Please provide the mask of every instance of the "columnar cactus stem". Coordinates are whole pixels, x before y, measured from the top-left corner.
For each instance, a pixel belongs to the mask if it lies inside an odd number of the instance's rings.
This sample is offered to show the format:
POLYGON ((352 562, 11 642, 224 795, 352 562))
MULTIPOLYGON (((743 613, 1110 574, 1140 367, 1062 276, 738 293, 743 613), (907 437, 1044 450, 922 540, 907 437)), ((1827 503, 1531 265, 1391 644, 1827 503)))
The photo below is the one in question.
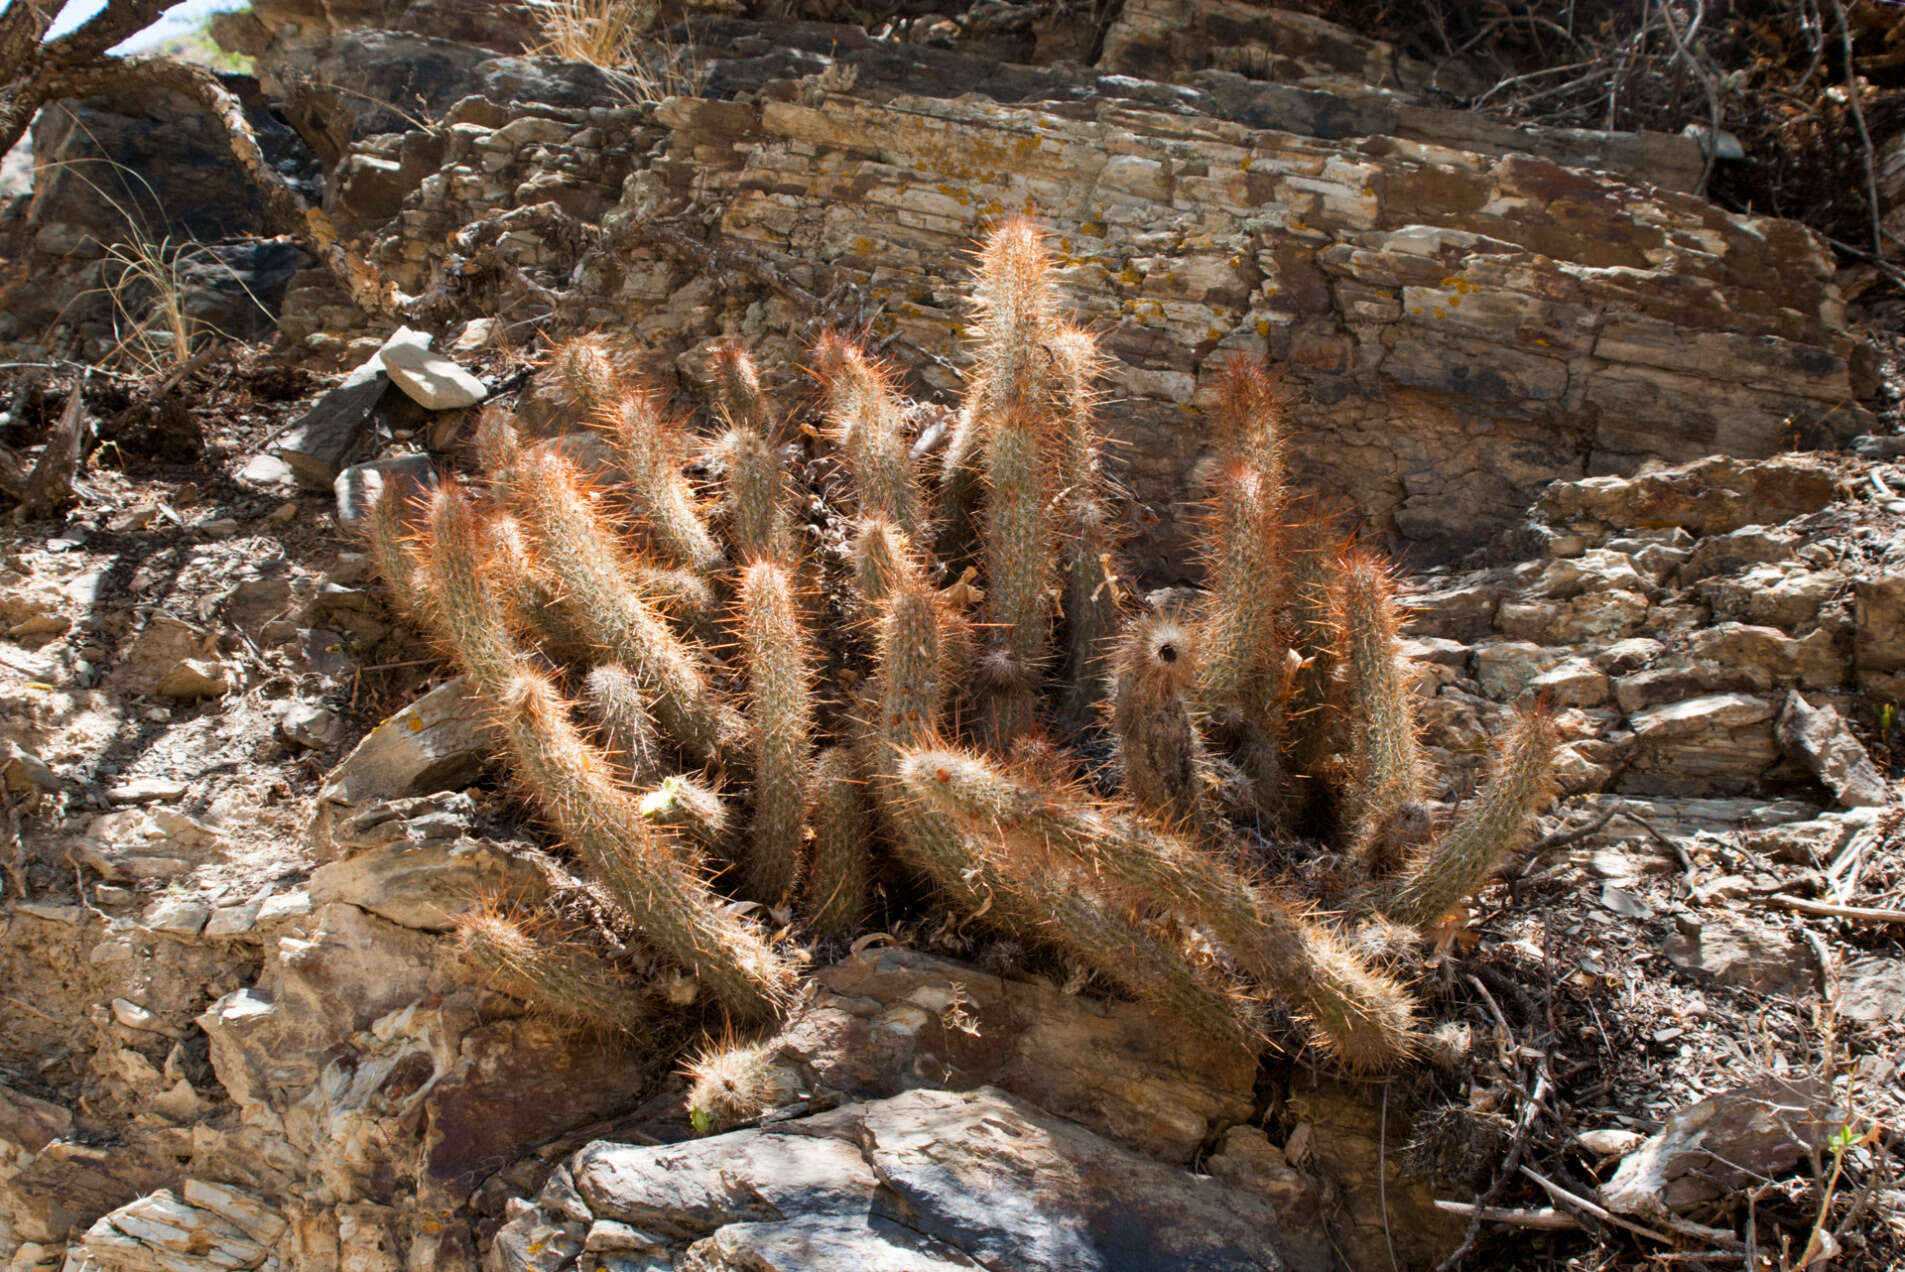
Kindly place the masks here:
POLYGON ((378 493, 371 509, 368 528, 373 558, 400 612, 414 619, 420 619, 425 615, 426 592, 419 559, 408 547, 409 534, 405 522, 403 498, 395 487, 387 486, 378 493))
POLYGON ((665 746, 647 704, 648 699, 636 677, 617 664, 603 664, 592 669, 584 680, 582 701, 585 713, 596 726, 603 748, 622 768, 624 780, 633 787, 647 786, 661 777, 668 764, 665 746))
POLYGON ((1048 459, 1049 429, 1046 421, 1015 412, 999 420, 991 433, 986 456, 988 497, 980 529, 987 583, 987 647, 982 664, 988 741, 1002 751, 1034 725, 1035 692, 1050 650, 1057 561, 1052 476, 1048 459))
POLYGON ((1029 217, 1012 217, 1001 223, 982 245, 974 287, 978 374, 973 384, 983 418, 990 424, 1019 409, 1045 410, 1046 338, 1052 334, 1057 298, 1051 279, 1051 262, 1041 231, 1029 217))
POLYGON ((767 440, 772 436, 757 367, 752 358, 736 344, 723 344, 714 350, 713 363, 717 403, 721 413, 732 427, 767 440))
POLYGON ((706 574, 722 565, 723 554, 702 520, 691 488, 681 470, 686 445, 680 426, 663 415, 660 401, 652 390, 642 389, 626 393, 609 416, 609 424, 628 478, 628 488, 656 549, 675 565, 706 574))
POLYGON ((755 899, 772 905, 792 891, 799 871, 802 837, 811 791, 810 735, 813 725, 810 659, 789 570, 773 562, 759 561, 744 570, 739 591, 741 656, 748 678, 748 714, 754 769, 754 819, 746 869, 747 893, 755 899))
POLYGON ((1505 857, 1524 846, 1535 828, 1536 818, 1552 798, 1559 736, 1552 713, 1542 707, 1521 709, 1504 747, 1497 753, 1490 779, 1479 796, 1464 809, 1444 835, 1407 865, 1378 909, 1399 922, 1420 926, 1435 924, 1488 882, 1505 857))
POLYGON ((989 831, 1024 854, 1013 874, 1019 878, 1043 875, 1037 855, 1045 851, 1112 879, 1135 899, 1166 904, 1191 922, 1207 926, 1241 967, 1314 1027, 1319 1041, 1353 1069, 1378 1069, 1398 1063, 1412 1044, 1412 1009, 1407 993, 1392 981, 1362 966, 1342 943, 1294 909, 1176 835, 1066 793, 1013 780, 982 758, 963 751, 927 750, 903 756, 900 765, 901 784, 925 809, 951 817, 956 825, 978 833, 989 831))
POLYGON ((815 365, 825 387, 831 435, 851 478, 857 507, 863 516, 880 518, 911 534, 919 534, 924 522, 924 499, 902 423, 902 408, 892 387, 890 371, 869 358, 861 347, 836 335, 824 336, 815 352, 815 365))
POLYGON ((531 448, 519 460, 520 481, 512 484, 512 498, 519 506, 538 553, 560 580, 565 601, 593 645, 625 667, 648 693, 654 715, 666 733, 696 761, 713 760, 742 736, 740 715, 718 698, 708 683, 704 664, 627 582, 636 571, 630 555, 596 511, 571 468, 562 458, 531 448))
POLYGON ((544 676, 525 672, 514 679, 501 698, 506 735, 516 771, 537 797, 541 810, 602 883, 610 898, 638 924, 647 940, 693 973, 723 1007, 751 1020, 772 1014, 784 1000, 791 974, 756 926, 731 914, 724 899, 709 887, 697 854, 652 826, 638 797, 610 778, 605 758, 585 743, 569 721, 566 707, 544 676))
POLYGON ((1366 552, 1351 550, 1342 561, 1336 597, 1336 625, 1341 641, 1341 660, 1349 672, 1347 721, 1352 739, 1346 796, 1351 854, 1362 879, 1379 880, 1391 875, 1430 828, 1423 800, 1424 767, 1420 751, 1414 693, 1404 677, 1399 659, 1398 621, 1393 582, 1386 568, 1366 552))
POLYGON ((891 523, 880 518, 868 517, 857 521, 851 544, 851 559, 855 590, 862 601, 869 605, 877 605, 885 601, 891 592, 902 568, 900 562, 912 552, 909 538, 891 523))
POLYGON ((458 917, 456 924, 458 950, 484 988, 519 999, 536 1009, 595 1032, 635 1034, 653 1016, 651 1002, 627 981, 627 976, 592 950, 585 942, 550 933, 536 933, 515 919, 491 906, 458 917))
POLYGON ((1113 657, 1111 712, 1125 794, 1143 811, 1169 825, 1192 828, 1208 825, 1208 802, 1203 793, 1204 767, 1201 744, 1192 711, 1197 671, 1196 637, 1192 629, 1169 614, 1153 614, 1133 622, 1119 642, 1113 657))
POLYGON ((766 438, 738 427, 723 435, 718 447, 727 471, 727 507, 730 541, 736 560, 786 559, 792 552, 782 508, 782 468, 773 448, 766 438))
POLYGON ((1102 437, 1094 418, 1098 396, 1095 386, 1101 363, 1095 339, 1081 329, 1064 325, 1050 341, 1061 424, 1057 468, 1065 581, 1063 608, 1067 643, 1063 710, 1073 724, 1083 723, 1103 699, 1108 642, 1118 632, 1122 598, 1114 561, 1117 545, 1102 466, 1102 437))
POLYGON ((651 826, 683 834, 721 858, 729 858, 733 851, 733 830, 725 801, 720 793, 692 774, 672 774, 636 792, 638 808, 651 826))
POLYGON ((814 843, 806 885, 807 909, 817 932, 839 939, 857 928, 866 911, 869 867, 869 845, 874 831, 868 789, 848 747, 832 747, 821 753, 816 765, 815 799, 813 815, 814 843))
POLYGON ((572 416, 585 420, 609 412, 627 391, 632 356, 629 347, 613 338, 599 333, 570 338, 554 348, 537 378, 538 388, 557 408, 572 416))

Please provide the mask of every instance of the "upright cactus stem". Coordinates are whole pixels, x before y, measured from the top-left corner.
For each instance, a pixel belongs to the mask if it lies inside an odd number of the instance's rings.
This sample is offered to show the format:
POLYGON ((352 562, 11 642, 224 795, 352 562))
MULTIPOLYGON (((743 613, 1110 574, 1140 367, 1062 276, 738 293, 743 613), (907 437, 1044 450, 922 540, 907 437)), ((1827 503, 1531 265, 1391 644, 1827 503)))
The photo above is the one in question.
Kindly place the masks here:
POLYGON ((395 486, 385 486, 378 494, 372 506, 368 526, 372 556, 400 611, 413 618, 422 619, 425 614, 426 594, 419 557, 409 548, 410 535, 406 526, 403 498, 395 486))
POLYGON ((739 345, 721 344, 713 353, 716 398, 719 411, 732 427, 767 440, 771 437, 768 413, 757 368, 752 358, 739 345))
POLYGON ((874 829, 867 784, 862 779, 850 748, 836 745, 821 754, 816 765, 813 822, 814 844, 805 890, 807 910, 817 931, 832 938, 844 937, 859 925, 866 911, 869 868, 869 845, 874 829))
POLYGON ((748 682, 748 718, 754 770, 754 820, 746 867, 747 893, 755 899, 772 905, 792 892, 800 867, 802 837, 811 793, 810 733, 814 724, 808 650, 789 571, 777 563, 761 561, 746 567, 741 579, 739 636, 748 682))
POLYGON ((856 505, 863 516, 881 519, 910 534, 920 533, 924 525, 924 498, 903 425, 901 405, 892 387, 891 371, 871 360, 860 346, 832 333, 822 339, 815 352, 815 367, 825 389, 831 436, 850 476, 856 505))
POLYGON ((1405 680, 1400 663, 1397 609, 1393 581, 1386 567, 1366 552, 1353 549, 1342 559, 1336 598, 1336 625, 1342 645, 1340 659, 1348 671, 1348 726, 1352 738, 1349 775, 1345 792, 1353 863, 1362 879, 1382 880, 1394 873, 1429 830, 1424 794, 1425 769, 1420 750, 1414 692, 1405 680))
POLYGON ((1534 828, 1536 819, 1552 798, 1559 736, 1552 713, 1543 707, 1522 708, 1481 794, 1461 812, 1447 832, 1408 864, 1378 908, 1398 922, 1422 926, 1437 923, 1487 882, 1508 855, 1524 847, 1534 828))
POLYGON ((622 768, 624 780, 633 786, 645 786, 660 778, 668 763, 662 738, 647 705, 647 698, 635 676, 617 664, 603 664, 592 669, 584 680, 583 708, 597 728, 604 749, 622 768))
POLYGON ((863 517, 856 523, 850 549, 855 592, 866 605, 879 605, 886 600, 898 582, 904 561, 912 551, 908 537, 890 522, 876 517, 863 517))
POLYGON ((736 427, 722 437, 718 449, 727 470, 727 510, 730 542, 737 560, 784 559, 792 553, 782 506, 783 477, 779 461, 770 443, 761 435, 736 427))
POLYGON ((607 418, 629 481, 627 486, 656 550, 677 566, 707 574, 723 563, 723 554, 701 518, 693 491, 682 472, 685 444, 681 427, 664 415, 657 394, 646 388, 626 393, 607 418))
POLYGON ((583 421, 606 413, 622 398, 630 382, 633 361, 631 349, 623 342, 600 333, 571 338, 554 347, 537 378, 537 391, 570 417, 583 421))
POLYGON ((973 296, 976 318, 977 373, 971 385, 983 421, 990 425, 1014 410, 1047 408, 1049 355, 1046 350, 1046 339, 1055 334, 1057 295, 1051 276, 1052 264, 1041 230, 1029 217, 1009 217, 990 234, 980 249, 973 296))
POLYGON ((1102 437, 1094 418, 1098 395, 1095 384, 1101 365, 1095 339, 1080 328, 1061 326, 1049 342, 1055 370, 1060 423, 1057 472, 1059 490, 1066 645, 1063 712, 1069 721, 1081 725, 1103 698, 1108 642, 1116 635, 1121 617, 1121 594, 1114 559, 1118 543, 1107 498, 1108 482, 1103 470, 1102 437))
POLYGON ((987 501, 981 525, 981 542, 989 588, 987 596, 987 646, 981 665, 987 738, 995 748, 1003 750, 1034 725, 1036 717, 1036 692, 1050 653, 1057 557, 1048 420, 1017 410, 1000 419, 992 431, 986 451, 987 501))
POLYGON ((1208 802, 1201 789, 1204 778, 1202 748, 1192 711, 1197 671, 1196 640, 1192 629, 1169 614, 1153 614, 1131 623, 1113 655, 1111 714, 1125 793, 1141 810, 1167 824, 1189 828, 1208 825, 1208 802))

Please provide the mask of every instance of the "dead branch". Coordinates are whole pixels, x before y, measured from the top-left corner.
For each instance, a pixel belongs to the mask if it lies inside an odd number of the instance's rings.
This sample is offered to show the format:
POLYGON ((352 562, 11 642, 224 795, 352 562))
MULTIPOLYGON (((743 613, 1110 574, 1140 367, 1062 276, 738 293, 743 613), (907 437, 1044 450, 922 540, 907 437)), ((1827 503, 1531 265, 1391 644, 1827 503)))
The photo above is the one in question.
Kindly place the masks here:
POLYGON ((1766 897, 1766 904, 1808 915, 1841 919, 1850 922, 1889 925, 1905 924, 1905 910, 1844 905, 1811 900, 1781 893, 1766 897))
POLYGON ((57 511, 71 498, 89 420, 83 401, 83 389, 90 375, 82 374, 71 389, 66 405, 37 462, 29 473, 10 452, 0 456, 0 490, 17 499, 25 515, 31 518, 57 511))

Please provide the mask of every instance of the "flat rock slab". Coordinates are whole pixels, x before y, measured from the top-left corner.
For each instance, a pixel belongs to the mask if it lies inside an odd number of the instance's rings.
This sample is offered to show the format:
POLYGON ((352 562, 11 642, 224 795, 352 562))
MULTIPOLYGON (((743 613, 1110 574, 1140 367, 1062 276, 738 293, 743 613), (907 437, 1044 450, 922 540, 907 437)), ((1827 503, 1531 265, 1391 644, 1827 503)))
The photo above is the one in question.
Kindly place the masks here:
POLYGON ((990 1086, 967 1092, 916 1090, 797 1121, 669 1146, 590 1144, 553 1177, 535 1206, 519 1211, 493 1243, 488 1272, 557 1272, 572 1264, 581 1240, 551 1260, 550 1234, 612 1231, 678 1269, 823 1272, 987 1267, 1025 1272, 1262 1272, 1289 1267, 1274 1209, 1260 1196, 1143 1156, 990 1086))
POLYGON ((959 1091, 991 1084, 1167 1161, 1189 1162, 1215 1127, 1247 1120, 1252 1108, 1255 1061, 1247 1052, 1168 1023, 1138 1004, 1102 1002, 1065 993, 1044 980, 1011 980, 909 949, 866 950, 816 974, 816 991, 778 1038, 778 1060, 797 1071, 800 1088, 847 1099, 882 1097, 925 1084, 959 1091))
POLYGON ((1613 1178, 1601 1188, 1601 1203, 1617 1213, 1658 1220, 1720 1198, 1755 1181, 1780 1176, 1825 1142, 1843 1123, 1843 1112, 1834 1109, 1831 1086, 1811 1077, 1795 1081, 1772 1078, 1716 1096, 1673 1114, 1661 1131, 1623 1159, 1613 1178))
POLYGON ((328 840, 330 825, 341 809, 373 801, 421 795, 462 787, 479 775, 495 736, 486 706, 469 692, 460 676, 442 684, 373 729, 329 775, 319 795, 316 828, 319 841, 328 840))
POLYGON ((321 490, 331 486, 364 428, 382 400, 390 382, 381 359, 375 355, 354 369, 344 380, 318 400, 277 445, 276 452, 302 487, 321 490))
POLYGON ((486 398, 488 391, 481 381, 451 358, 430 348, 431 336, 406 327, 391 336, 380 350, 378 357, 391 382, 410 399, 429 410, 451 410, 476 405, 486 398))
POLYGON ((1776 734, 1783 749, 1791 757, 1805 764, 1845 807, 1879 807, 1893 802, 1892 789, 1853 732, 1830 704, 1814 707, 1796 691, 1790 691, 1777 719, 1776 734))
POLYGON ((1685 923, 1663 943, 1663 950, 1675 968, 1695 980, 1736 986, 1767 994, 1808 993, 1816 988, 1817 970, 1812 952, 1782 927, 1737 915, 1722 915, 1712 919, 1685 923))

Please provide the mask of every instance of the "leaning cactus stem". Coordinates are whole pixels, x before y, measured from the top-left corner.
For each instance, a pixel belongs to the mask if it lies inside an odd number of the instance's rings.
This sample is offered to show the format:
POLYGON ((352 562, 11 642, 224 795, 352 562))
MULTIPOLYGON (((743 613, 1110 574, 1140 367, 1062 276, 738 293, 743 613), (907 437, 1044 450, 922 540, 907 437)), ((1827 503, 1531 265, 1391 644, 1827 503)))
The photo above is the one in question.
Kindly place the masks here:
POLYGON ((552 931, 537 932, 493 904, 456 918, 457 949, 483 987, 521 1000, 536 1010, 599 1033, 637 1033, 652 1016, 651 1002, 628 982, 626 975, 602 958, 586 942, 552 931))
POLYGON ((611 779, 605 757, 586 744, 570 722, 565 704, 543 676, 525 673, 517 677, 503 694, 501 713, 514 767, 547 817, 604 886, 608 894, 639 926, 647 940, 693 974, 720 1004, 741 1016, 755 1020, 772 1014, 784 1000, 791 974, 756 926, 731 914, 724 899, 709 887, 696 853, 654 827, 637 796, 611 779))
POLYGON ((1429 828, 1423 799, 1424 771, 1417 731, 1415 696, 1401 670, 1394 584, 1386 568, 1366 552, 1350 551, 1341 562, 1336 604, 1343 662, 1349 670, 1349 727, 1353 736, 1347 794, 1352 856, 1361 877, 1375 881, 1391 875, 1429 828))
POLYGON ((946 815, 962 828, 991 832, 1023 854, 1014 873, 1021 878, 1042 876, 1040 854, 1046 852, 1115 881, 1138 900, 1162 903, 1215 934, 1242 968, 1315 1028, 1318 1043, 1334 1051, 1349 1067, 1374 1070, 1397 1064, 1412 1045, 1412 1006, 1402 987, 1361 965, 1346 947, 1313 922, 1174 834, 1093 804, 1079 796, 1015 781, 975 754, 930 749, 903 756, 899 767, 903 788, 926 809, 946 815))
POLYGON ((1442 919, 1487 882, 1505 858, 1527 844, 1539 815, 1552 799, 1559 734, 1552 713, 1543 707, 1522 708, 1502 749, 1498 752, 1491 777, 1480 795, 1464 809, 1446 833, 1408 865, 1379 909, 1391 919, 1424 927, 1442 919))
POLYGON ((706 574, 722 564, 722 552, 703 522, 692 489, 681 471, 685 442, 681 427, 664 416, 656 393, 646 388, 626 393, 607 418, 628 478, 628 489, 657 550, 676 565, 706 574))
POLYGON ((850 476, 857 506, 863 516, 882 518, 909 533, 918 534, 923 524, 924 499, 902 424, 902 407, 892 387, 890 371, 871 360, 860 346, 831 333, 823 338, 815 352, 816 369, 825 387, 832 438, 850 476))
POLYGON ((525 450, 518 464, 523 479, 512 487, 512 496, 542 558, 560 582, 563 598, 593 645, 628 669, 649 696, 654 717, 671 737, 697 762, 713 759, 739 739, 742 727, 739 715, 717 697, 708 682, 704 662, 628 584, 640 567, 599 514, 569 464, 545 450, 525 450))

